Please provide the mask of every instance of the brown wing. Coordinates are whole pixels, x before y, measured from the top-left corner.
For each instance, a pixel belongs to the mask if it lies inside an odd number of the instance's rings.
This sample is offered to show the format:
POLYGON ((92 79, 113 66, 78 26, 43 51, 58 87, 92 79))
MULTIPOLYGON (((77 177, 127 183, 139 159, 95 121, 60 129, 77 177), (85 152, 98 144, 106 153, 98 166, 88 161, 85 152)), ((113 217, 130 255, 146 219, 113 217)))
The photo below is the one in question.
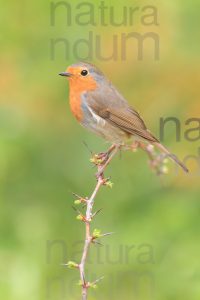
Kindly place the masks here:
POLYGON ((116 110, 112 108, 100 109, 99 110, 96 106, 91 108, 101 117, 113 125, 117 126, 118 127, 122 130, 128 133, 133 135, 137 135, 151 142, 158 142, 158 141, 148 130, 144 122, 140 116, 136 111, 131 108, 130 108, 123 110, 116 110))
POLYGON ((112 85, 112 84, 107 82, 107 84, 102 85, 100 89, 87 93, 86 101, 88 106, 98 115, 104 119, 111 124, 118 127, 122 130, 129 134, 137 135, 151 142, 159 142, 148 130, 144 122, 137 111, 134 108, 130 107, 126 100, 123 97, 112 85))

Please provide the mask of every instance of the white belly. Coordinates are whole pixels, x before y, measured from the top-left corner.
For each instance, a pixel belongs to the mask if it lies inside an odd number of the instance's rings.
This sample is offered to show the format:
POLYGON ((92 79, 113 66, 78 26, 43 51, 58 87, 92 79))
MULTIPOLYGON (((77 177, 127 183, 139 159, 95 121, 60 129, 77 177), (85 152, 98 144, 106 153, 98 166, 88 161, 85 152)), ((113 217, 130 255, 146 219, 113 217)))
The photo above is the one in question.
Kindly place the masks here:
POLYGON ((128 136, 126 133, 119 128, 112 125, 108 122, 96 114, 91 108, 87 107, 88 111, 88 114, 84 121, 83 119, 82 125, 91 131, 102 137, 108 141, 112 143, 118 144, 122 144, 127 140, 128 136))

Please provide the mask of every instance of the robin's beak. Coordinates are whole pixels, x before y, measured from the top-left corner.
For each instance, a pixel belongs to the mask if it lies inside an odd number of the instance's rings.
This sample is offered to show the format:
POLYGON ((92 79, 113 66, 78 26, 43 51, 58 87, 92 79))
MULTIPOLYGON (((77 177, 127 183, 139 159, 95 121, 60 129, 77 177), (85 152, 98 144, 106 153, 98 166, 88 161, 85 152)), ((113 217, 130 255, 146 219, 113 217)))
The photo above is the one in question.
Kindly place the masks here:
POLYGON ((71 77, 73 75, 70 73, 66 72, 62 72, 58 74, 61 76, 71 77))

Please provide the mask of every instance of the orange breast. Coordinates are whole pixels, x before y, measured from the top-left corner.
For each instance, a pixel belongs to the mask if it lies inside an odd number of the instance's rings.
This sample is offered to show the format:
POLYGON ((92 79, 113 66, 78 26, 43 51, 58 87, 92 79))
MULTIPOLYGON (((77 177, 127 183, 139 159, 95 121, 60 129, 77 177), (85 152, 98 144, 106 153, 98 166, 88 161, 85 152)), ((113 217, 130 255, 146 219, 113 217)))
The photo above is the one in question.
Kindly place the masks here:
POLYGON ((74 78, 70 79, 70 107, 72 112, 76 119, 80 122, 83 120, 83 112, 81 106, 81 100, 82 102, 81 96, 84 92, 94 90, 96 89, 97 85, 95 81, 92 77, 91 77, 87 79, 87 81, 84 79, 81 80, 80 78, 78 79, 74 78))
POLYGON ((73 114, 78 121, 81 122, 83 118, 83 115, 81 107, 81 96, 80 92, 78 95, 78 93, 74 93, 73 91, 74 90, 70 91, 70 107, 73 114))

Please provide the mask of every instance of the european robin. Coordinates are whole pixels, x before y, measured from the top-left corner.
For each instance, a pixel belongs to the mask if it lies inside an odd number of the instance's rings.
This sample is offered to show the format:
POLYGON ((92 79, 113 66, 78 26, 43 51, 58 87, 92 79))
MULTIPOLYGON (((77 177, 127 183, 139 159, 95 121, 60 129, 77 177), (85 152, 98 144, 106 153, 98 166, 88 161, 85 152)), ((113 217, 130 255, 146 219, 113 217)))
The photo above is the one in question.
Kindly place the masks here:
POLYGON ((70 107, 73 114, 79 123, 91 131, 107 140, 112 144, 111 151, 115 148, 125 144, 128 140, 134 142, 139 140, 156 146, 179 165, 185 172, 189 172, 186 167, 174 154, 170 153, 168 149, 160 143, 158 139, 149 131, 140 115, 134 108, 130 106, 126 100, 98 68, 91 64, 83 62, 79 62, 68 67, 66 71, 59 74, 66 77, 69 81, 70 90, 69 95, 70 107))

